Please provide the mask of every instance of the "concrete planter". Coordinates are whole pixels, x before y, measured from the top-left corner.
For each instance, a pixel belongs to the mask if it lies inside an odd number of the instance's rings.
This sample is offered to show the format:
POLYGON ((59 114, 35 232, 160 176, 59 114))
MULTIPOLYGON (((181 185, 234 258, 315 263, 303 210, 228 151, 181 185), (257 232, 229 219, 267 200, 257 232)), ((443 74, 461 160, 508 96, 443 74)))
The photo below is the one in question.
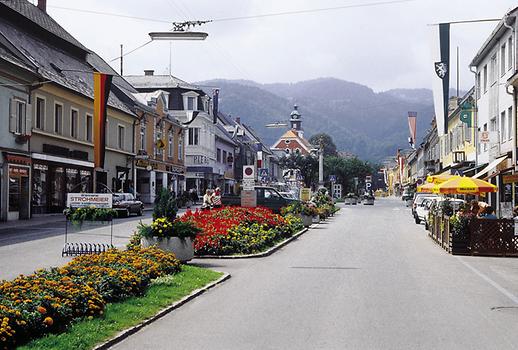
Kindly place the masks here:
POLYGON ((318 223, 320 222, 320 218, 319 215, 316 215, 312 217, 312 222, 314 223, 318 223))
POLYGON ((191 260, 194 256, 194 252, 193 241, 191 238, 184 238, 172 237, 168 238, 148 237, 141 237, 141 245, 146 248, 152 246, 157 246, 158 248, 168 252, 171 252, 175 254, 176 258, 182 262, 186 262, 191 260))
POLYGON ((300 216, 303 222, 303 224, 305 227, 309 227, 313 222, 313 218, 314 217, 302 214, 300 216))

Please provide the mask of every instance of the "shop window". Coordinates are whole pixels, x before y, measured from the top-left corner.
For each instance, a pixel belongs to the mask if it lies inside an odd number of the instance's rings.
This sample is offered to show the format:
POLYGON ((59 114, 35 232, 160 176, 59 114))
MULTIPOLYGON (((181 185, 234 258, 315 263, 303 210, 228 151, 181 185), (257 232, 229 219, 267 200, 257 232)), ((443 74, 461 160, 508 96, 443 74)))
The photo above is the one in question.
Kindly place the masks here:
POLYGON ((45 126, 45 99, 41 98, 42 97, 37 97, 36 100, 36 107, 35 124, 35 128, 42 130, 44 130, 45 126))
POLYGON ((70 120, 70 136, 73 138, 77 138, 78 136, 78 111, 74 109, 71 109, 70 120))
POLYGON ((26 130, 26 102, 19 99, 13 98, 10 103, 10 107, 11 113, 9 123, 10 131, 17 134, 25 134, 26 130))
POLYGON ((35 214, 39 214, 46 213, 47 202, 48 170, 48 166, 41 164, 34 164, 32 172, 32 202, 33 210, 35 214))
POLYGON ((87 114, 86 117, 86 141, 91 142, 92 142, 93 138, 93 116, 87 114))

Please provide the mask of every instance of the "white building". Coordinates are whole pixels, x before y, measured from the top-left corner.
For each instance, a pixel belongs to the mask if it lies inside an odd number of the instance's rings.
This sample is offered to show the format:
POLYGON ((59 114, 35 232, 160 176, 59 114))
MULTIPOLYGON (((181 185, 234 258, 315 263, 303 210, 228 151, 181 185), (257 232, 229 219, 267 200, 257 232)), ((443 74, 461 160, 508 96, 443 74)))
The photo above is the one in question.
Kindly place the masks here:
POLYGON ((476 99, 477 109, 475 125, 478 129, 477 158, 477 165, 487 165, 474 176, 488 179, 500 188, 499 193, 490 195, 490 204, 497 209, 504 215, 508 213, 514 203, 512 185, 503 183, 503 175, 509 174, 514 170, 513 161, 516 151, 516 111, 512 88, 508 87, 508 81, 516 72, 516 35, 517 25, 516 16, 518 12, 518 8, 514 8, 502 19, 478 52, 470 65, 476 71, 476 99), (483 139, 489 135, 488 143, 483 139), (490 132, 484 135, 485 131, 490 132))

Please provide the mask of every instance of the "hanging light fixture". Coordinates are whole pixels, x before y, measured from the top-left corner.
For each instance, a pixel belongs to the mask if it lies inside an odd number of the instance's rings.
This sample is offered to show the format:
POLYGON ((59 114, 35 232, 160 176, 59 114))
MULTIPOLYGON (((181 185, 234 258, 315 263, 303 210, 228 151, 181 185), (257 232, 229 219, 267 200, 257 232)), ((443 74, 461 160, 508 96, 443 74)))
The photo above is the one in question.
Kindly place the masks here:
POLYGON ((203 24, 211 22, 210 20, 206 21, 197 21, 175 22, 173 24, 173 30, 164 32, 150 32, 149 35, 152 40, 205 40, 207 37, 209 33, 201 32, 190 31, 191 27, 199 26, 203 24))

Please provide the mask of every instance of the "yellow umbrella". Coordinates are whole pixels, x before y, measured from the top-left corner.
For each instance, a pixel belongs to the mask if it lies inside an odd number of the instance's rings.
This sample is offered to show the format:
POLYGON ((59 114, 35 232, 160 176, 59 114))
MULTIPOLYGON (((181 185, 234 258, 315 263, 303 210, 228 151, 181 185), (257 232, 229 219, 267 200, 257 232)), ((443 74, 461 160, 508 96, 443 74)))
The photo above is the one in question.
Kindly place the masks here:
POLYGON ((461 177, 457 175, 443 174, 439 174, 441 175, 429 175, 427 178, 427 182, 435 184, 440 184, 445 182, 451 179, 461 177))
POLYGON ((427 184, 420 186, 417 187, 417 192, 424 193, 432 193, 436 192, 437 188, 437 185, 433 183, 427 183, 427 184))
POLYGON ((437 186, 438 193, 451 194, 472 194, 477 195, 482 193, 491 192, 498 192, 498 187, 488 182, 478 179, 467 177, 457 177, 449 180, 437 186))

